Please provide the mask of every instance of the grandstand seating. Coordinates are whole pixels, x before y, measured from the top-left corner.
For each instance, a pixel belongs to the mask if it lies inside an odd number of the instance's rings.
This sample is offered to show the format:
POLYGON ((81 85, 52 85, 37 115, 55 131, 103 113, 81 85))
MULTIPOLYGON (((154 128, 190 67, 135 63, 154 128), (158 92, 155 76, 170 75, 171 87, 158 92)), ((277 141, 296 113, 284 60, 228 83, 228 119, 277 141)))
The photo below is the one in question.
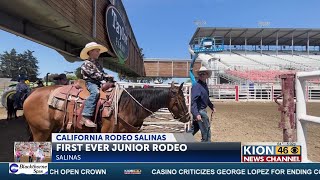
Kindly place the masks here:
POLYGON ((290 55, 289 52, 278 52, 278 57, 282 58, 287 59, 296 63, 303 64, 306 66, 312 67, 315 66, 319 66, 320 62, 320 61, 305 57, 295 54, 292 55, 290 51, 290 55))
POLYGON ((241 69, 253 69, 261 67, 260 69, 264 69, 266 67, 256 62, 238 55, 233 53, 227 52, 223 52, 219 53, 213 54, 213 56, 219 59, 220 59, 220 61, 226 64, 230 65, 229 68, 231 67, 241 69))
POLYGON ((289 52, 283 52, 279 51, 278 54, 274 51, 263 51, 262 53, 253 51, 246 51, 248 52, 236 50, 232 52, 225 51, 220 53, 210 54, 211 56, 220 60, 224 65, 219 68, 230 69, 244 70, 257 69, 272 70, 277 69, 281 70, 282 69, 293 69, 306 71, 313 70, 318 70, 320 66, 320 55, 309 55, 309 58, 304 54, 295 51, 294 55, 291 55, 291 51, 289 52))
MULTIPOLYGON (((246 57, 247 56, 254 59, 258 60, 264 63, 269 65, 272 69, 280 69, 288 65, 288 61, 283 60, 275 57, 266 55, 267 54, 262 54, 259 52, 251 51, 247 51, 246 53, 246 57)), ((239 53, 241 53, 242 52, 236 51, 239 53)))
POLYGON ((279 76, 283 74, 289 74, 297 72, 294 70, 247 70, 243 71, 233 70, 227 70, 224 72, 240 78, 253 82, 264 83, 271 82, 275 82, 279 80, 279 76))
MULTIPOLYGON (((275 51, 262 51, 262 55, 259 51, 246 51, 234 50, 230 52, 228 51, 218 52, 220 53, 204 54, 202 55, 201 59, 206 60, 213 59, 217 59, 215 62, 215 66, 219 71, 219 76, 225 79, 224 77, 233 78, 234 82, 240 81, 238 82, 248 81, 261 83, 270 82, 276 82, 280 80, 278 75, 290 73, 294 73, 298 71, 303 71, 320 70, 320 53, 318 51, 319 55, 311 52, 310 51, 309 55, 305 52, 294 51, 293 56, 291 51, 278 51, 278 53, 275 51)), ((319 83, 319 80, 314 80, 311 82, 319 83)))

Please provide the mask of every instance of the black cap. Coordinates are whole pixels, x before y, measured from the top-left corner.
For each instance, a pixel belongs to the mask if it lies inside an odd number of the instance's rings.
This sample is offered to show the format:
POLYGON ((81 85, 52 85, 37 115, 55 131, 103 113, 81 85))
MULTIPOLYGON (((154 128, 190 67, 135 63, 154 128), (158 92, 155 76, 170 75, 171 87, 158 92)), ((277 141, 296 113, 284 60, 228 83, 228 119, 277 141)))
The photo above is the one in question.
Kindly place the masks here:
POLYGON ((56 80, 67 79, 67 78, 66 74, 60 74, 52 79, 56 80))

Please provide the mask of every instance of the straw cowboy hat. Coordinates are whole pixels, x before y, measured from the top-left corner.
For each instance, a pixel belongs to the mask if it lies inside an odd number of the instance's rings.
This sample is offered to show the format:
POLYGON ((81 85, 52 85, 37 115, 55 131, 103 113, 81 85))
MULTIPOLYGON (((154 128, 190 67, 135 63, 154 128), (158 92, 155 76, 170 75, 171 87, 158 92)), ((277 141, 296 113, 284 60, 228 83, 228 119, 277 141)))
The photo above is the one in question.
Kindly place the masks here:
POLYGON ((202 66, 197 72, 198 75, 200 72, 204 72, 208 73, 208 75, 210 78, 212 74, 212 70, 207 69, 205 66, 202 66))
POLYGON ((108 50, 108 49, 102 45, 98 44, 95 42, 91 42, 87 44, 86 44, 84 48, 82 50, 80 54, 80 58, 84 60, 88 59, 89 57, 88 52, 94 49, 99 49, 101 54, 102 53, 109 51, 108 50))

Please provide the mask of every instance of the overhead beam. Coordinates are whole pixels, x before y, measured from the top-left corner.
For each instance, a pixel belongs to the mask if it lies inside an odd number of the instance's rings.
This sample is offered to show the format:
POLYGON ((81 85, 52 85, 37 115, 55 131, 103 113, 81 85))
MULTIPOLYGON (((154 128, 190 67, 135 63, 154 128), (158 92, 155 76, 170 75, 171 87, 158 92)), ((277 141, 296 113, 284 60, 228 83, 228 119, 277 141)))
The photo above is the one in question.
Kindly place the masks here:
POLYGON ((316 39, 314 40, 309 42, 309 45, 314 46, 319 46, 320 44, 320 39, 316 39), (312 45, 313 44, 315 45, 312 45))
MULTIPOLYGON (((311 36, 309 36, 309 39, 311 39, 316 36, 320 34, 320 33, 317 33, 311 36)), ((308 42, 311 44, 314 42, 318 41, 320 39, 315 39, 315 40, 308 42)), ((305 40, 301 40, 296 42, 297 44, 305 40)))
POLYGON ((264 29, 262 29, 255 34, 254 35, 247 39, 247 41, 250 41, 250 39, 254 38, 254 37, 263 32, 264 29))
POLYGON ((1 11, 0 12, 0 29, 2 29, 6 31, 17 35, 30 40, 51 48, 63 53, 74 56, 80 53, 80 48, 78 51, 77 49, 78 47, 59 38, 49 33, 48 33, 42 29, 40 29, 27 21, 24 20, 16 17, 11 16, 1 11), (43 33, 38 33, 41 32, 43 33))
MULTIPOLYGON (((280 29, 277 30, 268 35, 262 38, 265 39, 266 39, 279 32, 280 29)), ((265 45, 269 45, 270 43, 271 42, 267 43, 269 42, 265 42, 265 45)), ((260 40, 254 43, 255 44, 256 44, 260 42, 260 40)))
MULTIPOLYGON (((291 34, 297 30, 295 29, 294 29, 290 31, 284 35, 283 35, 279 37, 278 36, 278 40, 279 40, 288 35, 291 34)), ((273 40, 269 42, 269 44, 273 44, 276 40, 273 40)), ((291 42, 291 39, 290 40, 291 42)))
POLYGON ((209 36, 210 37, 215 33, 216 29, 216 27, 211 33, 209 36))
POLYGON ((247 29, 246 29, 241 33, 239 34, 241 35, 236 36, 232 41, 232 43, 237 39, 239 38, 249 30, 247 29))
POLYGON ((230 29, 229 30, 224 36, 224 39, 233 29, 232 28, 230 29))
MULTIPOLYGON (((309 31, 306 31, 298 35, 293 37, 293 38, 297 38, 301 36, 310 32, 312 30, 307 30, 309 31)), ((283 43, 287 43, 291 41, 292 40, 288 40, 283 43)), ((300 39, 300 41, 301 41, 301 40, 300 39)), ((298 41, 297 40, 297 42, 298 42, 298 41)))

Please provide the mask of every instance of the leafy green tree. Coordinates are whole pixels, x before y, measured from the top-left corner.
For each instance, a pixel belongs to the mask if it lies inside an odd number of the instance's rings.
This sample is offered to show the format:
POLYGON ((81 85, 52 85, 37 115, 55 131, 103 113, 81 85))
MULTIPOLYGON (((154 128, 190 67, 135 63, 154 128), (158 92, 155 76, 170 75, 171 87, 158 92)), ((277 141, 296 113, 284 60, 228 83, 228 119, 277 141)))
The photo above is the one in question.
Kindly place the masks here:
POLYGON ((78 67, 75 71, 75 75, 78 79, 82 79, 83 75, 82 77, 81 71, 81 67, 78 67))
POLYGON ((67 75, 67 79, 70 80, 75 80, 80 79, 75 75, 67 75))
POLYGON ((32 55, 33 51, 27 50, 26 52, 25 50, 23 54, 19 54, 20 58, 20 63, 22 63, 24 64, 20 64, 20 66, 19 67, 22 74, 25 73, 30 81, 36 81, 37 79, 39 66, 38 68, 38 60, 32 55))
POLYGON ((14 63, 18 61, 18 55, 15 49, 12 49, 10 52, 6 51, 2 54, 0 54, 0 74, 1 78, 17 78, 18 76, 18 69, 16 64, 14 63))
POLYGON ((12 49, 10 52, 6 51, 2 54, 0 54, 0 77, 12 78, 16 80, 18 79, 19 75, 22 75, 27 76, 30 81, 36 81, 37 79, 38 71, 39 67, 38 66, 38 62, 37 58, 32 55, 33 51, 27 50, 22 53, 17 53, 15 49, 12 49))

